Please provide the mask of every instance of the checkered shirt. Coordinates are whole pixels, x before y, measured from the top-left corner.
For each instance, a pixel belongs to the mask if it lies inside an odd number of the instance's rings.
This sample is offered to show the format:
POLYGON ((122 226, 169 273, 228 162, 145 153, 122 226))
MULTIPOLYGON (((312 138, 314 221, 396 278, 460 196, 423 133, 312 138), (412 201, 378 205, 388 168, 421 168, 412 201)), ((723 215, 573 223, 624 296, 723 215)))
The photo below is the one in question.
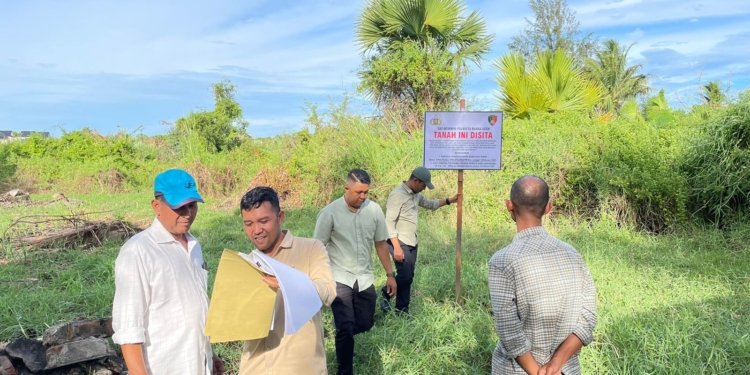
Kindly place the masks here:
MULTIPOLYGON (((489 263, 489 285, 490 297, 497 333, 500 339, 492 355, 492 374, 526 374, 514 358, 530 351, 537 362, 543 365, 550 360, 555 350, 572 332, 587 346, 593 339, 593 331, 596 324, 596 294, 593 279, 582 258, 572 246, 553 237, 542 226, 525 229, 515 235, 511 244, 493 255, 489 263)), ((578 355, 574 354, 562 368, 564 374, 580 374, 578 355)))

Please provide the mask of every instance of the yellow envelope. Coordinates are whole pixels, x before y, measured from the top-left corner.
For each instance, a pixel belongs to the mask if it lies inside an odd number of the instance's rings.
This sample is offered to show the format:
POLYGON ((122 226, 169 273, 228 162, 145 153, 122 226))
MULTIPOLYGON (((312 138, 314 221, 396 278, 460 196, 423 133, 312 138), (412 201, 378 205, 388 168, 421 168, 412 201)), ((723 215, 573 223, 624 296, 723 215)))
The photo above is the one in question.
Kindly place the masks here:
POLYGON ((276 297, 276 292, 262 281, 263 273, 256 267, 242 258, 237 252, 224 248, 216 275, 209 308, 205 332, 212 343, 258 339, 268 336, 271 325, 276 297))

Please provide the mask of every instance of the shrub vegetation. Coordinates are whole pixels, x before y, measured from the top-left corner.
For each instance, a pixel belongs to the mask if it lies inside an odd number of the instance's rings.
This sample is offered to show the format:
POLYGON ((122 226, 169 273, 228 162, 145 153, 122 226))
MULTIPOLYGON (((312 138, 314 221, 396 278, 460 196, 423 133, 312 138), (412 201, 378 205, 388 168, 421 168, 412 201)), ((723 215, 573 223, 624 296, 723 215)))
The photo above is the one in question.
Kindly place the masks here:
MULTIPOLYGON (((750 231, 744 221, 748 207, 748 158, 750 103, 748 95, 717 110, 697 107, 686 113, 654 104, 650 115, 642 116, 638 111, 604 122, 583 113, 535 113, 524 119, 506 119, 503 131, 503 171, 466 171, 464 184, 463 303, 457 304, 453 294, 454 210, 425 213, 419 235, 425 245, 415 286, 414 318, 404 319, 379 313, 375 329, 358 337, 356 365, 364 374, 400 373, 406 374, 489 373, 491 352, 496 342, 487 294, 486 265, 491 254, 509 242, 514 230, 501 205, 513 180, 524 174, 538 174, 549 181, 557 208, 547 222, 552 231, 579 249, 595 277, 600 318, 593 345, 582 352, 583 367, 591 373, 749 373, 750 365, 749 315, 747 246, 750 231)), ((286 226, 298 235, 311 236, 318 208, 341 195, 346 171, 359 166, 372 174, 371 199, 383 204, 389 191, 403 180, 414 166, 421 164, 423 134, 408 132, 390 118, 364 118, 349 113, 345 102, 321 112, 312 106, 306 130, 267 139, 244 138, 230 149, 211 149, 195 131, 152 137, 123 134, 103 136, 89 130, 69 132, 58 138, 34 138, 0 145, 0 182, 30 189, 38 201, 59 190, 86 203, 75 209, 89 211, 111 210, 113 216, 136 221, 150 220, 148 203, 153 176, 162 169, 181 166, 192 172, 208 201, 193 229, 202 241, 212 276, 223 248, 248 249, 235 206, 238 198, 251 185, 271 185, 281 193, 288 214, 286 226)), ((114 259, 121 242, 105 241, 102 247, 30 253, 3 240, 0 244, 0 341, 39 335, 49 325, 82 316, 101 317, 111 314, 114 259)), ((0 229, 5 233, 11 222, 26 214, 70 213, 71 208, 59 203, 5 208, 0 215, 0 229)), ((435 190, 426 194, 437 197, 449 196, 455 189, 455 171, 434 171, 435 190)), ((232 370, 239 364, 239 344, 217 346, 232 370)), ((335 368, 333 340, 326 341, 330 369, 335 368)), ((328 337, 334 336, 330 313, 325 313, 328 337)), ((378 268, 377 283, 384 283, 384 276, 378 268)))

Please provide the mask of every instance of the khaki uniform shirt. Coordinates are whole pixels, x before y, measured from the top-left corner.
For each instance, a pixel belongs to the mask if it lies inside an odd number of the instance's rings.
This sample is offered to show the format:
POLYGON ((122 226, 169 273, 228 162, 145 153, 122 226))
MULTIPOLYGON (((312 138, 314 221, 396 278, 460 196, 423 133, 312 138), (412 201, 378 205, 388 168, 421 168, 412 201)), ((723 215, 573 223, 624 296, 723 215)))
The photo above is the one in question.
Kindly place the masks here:
MULTIPOLYGON (((240 375, 259 374, 277 374, 281 375, 292 374, 327 374, 326 361, 326 353, 323 342, 323 329, 320 311, 298 331, 291 335, 285 335, 284 314, 283 302, 280 292, 277 296, 274 319, 274 328, 266 338, 246 341, 243 348, 240 365, 240 375)), ((324 305, 330 306, 336 295, 336 286, 331 273, 328 256, 321 242, 313 239, 294 237, 289 231, 285 231, 286 235, 282 241, 281 248, 274 258, 308 275, 312 281, 324 305)))
POLYGON ((383 212, 379 205, 369 200, 365 201, 357 212, 352 212, 342 197, 332 202, 322 209, 318 216, 315 229, 314 237, 324 243, 330 259, 332 271, 335 281, 346 285, 351 288, 358 282, 358 289, 363 290, 374 284, 374 279, 371 256, 374 242, 385 241, 388 237, 388 233, 383 212))
POLYGON ((397 237, 399 240, 407 245, 415 247, 418 243, 417 234, 418 206, 432 210, 437 210, 440 206, 440 200, 436 199, 427 199, 419 193, 414 193, 404 182, 390 193, 386 205, 386 223, 389 234, 389 238, 397 237))

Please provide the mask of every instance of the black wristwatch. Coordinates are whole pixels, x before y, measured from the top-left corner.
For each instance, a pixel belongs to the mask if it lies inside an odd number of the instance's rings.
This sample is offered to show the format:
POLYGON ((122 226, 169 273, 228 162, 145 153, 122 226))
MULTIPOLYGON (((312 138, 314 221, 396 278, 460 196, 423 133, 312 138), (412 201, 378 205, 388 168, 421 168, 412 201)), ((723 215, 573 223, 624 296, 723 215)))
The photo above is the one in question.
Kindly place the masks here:
POLYGON ((450 198, 446 198, 446 205, 450 205, 451 203, 449 199, 450 198))

